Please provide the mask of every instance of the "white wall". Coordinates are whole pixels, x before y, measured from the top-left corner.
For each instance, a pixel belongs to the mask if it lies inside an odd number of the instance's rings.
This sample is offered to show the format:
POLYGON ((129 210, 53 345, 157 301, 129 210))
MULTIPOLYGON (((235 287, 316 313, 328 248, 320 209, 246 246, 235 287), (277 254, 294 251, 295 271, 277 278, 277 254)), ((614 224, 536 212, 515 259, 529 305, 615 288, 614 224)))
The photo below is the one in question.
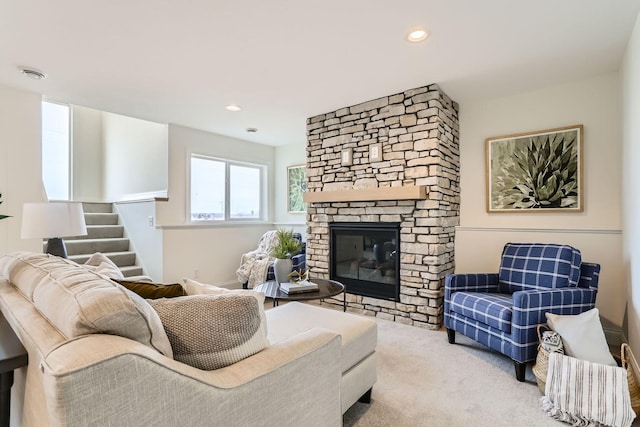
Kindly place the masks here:
POLYGON ((126 235, 130 240, 132 247, 131 249, 136 252, 136 263, 144 269, 145 275, 149 276, 156 282, 161 282, 163 277, 163 240, 162 231, 155 227, 155 210, 156 202, 152 200, 141 201, 123 202, 115 203, 115 207, 119 215, 121 222, 125 227, 126 235))
POLYGON ((235 272, 239 265, 241 255, 256 248, 260 237, 268 230, 273 228, 273 205, 267 206, 268 221, 237 224, 203 225, 192 225, 187 219, 189 185, 188 180, 188 165, 191 153, 207 155, 226 159, 266 165, 268 169, 268 193, 267 200, 274 200, 274 148, 237 139, 169 124, 169 171, 168 202, 158 202, 156 208, 157 224, 163 231, 163 282, 179 281, 186 276, 208 283, 223 285, 237 285, 235 272))
POLYGON ((274 222, 277 228, 283 228, 292 229, 296 232, 300 232, 303 236, 303 240, 306 240, 306 214, 302 213, 288 213, 287 186, 288 186, 287 175, 287 167, 306 164, 306 140, 299 143, 276 147, 275 154, 275 218, 274 222))
POLYGON ((623 172, 623 181, 622 189, 625 196, 622 201, 624 238, 622 267, 629 276, 629 281, 624 283, 624 296, 627 301, 626 307, 620 307, 621 311, 626 309, 627 318, 626 324, 628 337, 633 351, 637 358, 640 354, 640 204, 640 156, 640 14, 629 42, 621 69, 622 90, 623 146, 622 168, 623 172))
POLYGON ((136 199, 151 195, 164 195, 167 188, 168 165, 167 150, 167 125, 142 120, 124 116, 103 112, 102 117, 104 164, 104 200, 111 201, 136 199))
POLYGON ((513 96, 460 105, 461 143, 461 222, 456 231, 456 272, 497 272, 501 250, 505 242, 553 242, 570 244, 582 250, 583 260, 600 263, 602 268, 597 303, 602 315, 618 325, 622 323, 626 295, 625 288, 626 276, 621 254, 622 242, 621 227, 621 121, 619 79, 618 72, 594 78, 513 96), (584 162, 584 213, 487 213, 485 206, 485 139, 490 137, 566 126, 584 124, 583 158, 584 162))
POLYGON ((103 201, 103 165, 102 112, 98 110, 77 106, 71 106, 72 118, 72 199, 79 201, 103 201))
POLYGON ((0 190, 3 202, 0 206, 0 213, 13 216, 0 222, 0 254, 18 250, 42 252, 42 241, 37 239, 21 240, 21 226, 22 206, 24 202, 37 202, 46 201, 42 184, 41 149, 41 95, 23 91, 0 85, 0 190))
MULTIPOLYGON (((41 95, 23 91, 0 85, 0 190, 3 202, 0 206, 0 214, 13 216, 0 221, 0 255, 19 250, 42 252, 42 241, 38 239, 22 240, 20 236, 21 228, 22 207, 24 202, 40 202, 46 200, 42 183, 41 150, 41 95)), ((18 426, 22 425, 22 413, 25 384, 25 369, 21 368, 15 375, 15 381, 11 391, 11 426, 18 426)))

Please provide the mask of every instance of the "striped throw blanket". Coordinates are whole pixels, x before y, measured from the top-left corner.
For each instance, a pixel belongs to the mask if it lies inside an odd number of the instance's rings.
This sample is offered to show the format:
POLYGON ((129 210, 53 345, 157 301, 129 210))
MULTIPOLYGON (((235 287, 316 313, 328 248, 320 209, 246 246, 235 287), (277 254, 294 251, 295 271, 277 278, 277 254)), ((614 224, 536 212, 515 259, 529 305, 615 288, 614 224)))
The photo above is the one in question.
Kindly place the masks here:
POLYGON ((546 411, 551 417, 575 426, 605 426, 626 427, 630 426, 636 416, 631 407, 626 372, 623 368, 609 366, 569 357, 559 353, 550 353, 545 393, 541 400, 542 409, 546 411))

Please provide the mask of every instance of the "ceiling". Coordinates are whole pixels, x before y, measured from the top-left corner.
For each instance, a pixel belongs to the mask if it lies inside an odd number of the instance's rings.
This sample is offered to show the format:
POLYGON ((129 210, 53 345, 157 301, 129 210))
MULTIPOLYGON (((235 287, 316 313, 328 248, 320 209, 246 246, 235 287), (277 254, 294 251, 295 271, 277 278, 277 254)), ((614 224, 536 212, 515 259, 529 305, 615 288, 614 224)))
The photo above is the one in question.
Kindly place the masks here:
POLYGON ((145 0, 0 0, 0 83, 44 94, 45 98, 163 123, 172 123, 274 146, 305 142, 306 118, 415 87, 436 83, 463 108, 465 102, 546 87, 617 70, 640 9, 640 0, 349 0, 299 1, 145 0), (424 43, 409 44, 404 37, 414 26, 423 26, 431 35, 424 43), (48 73, 47 80, 29 80, 18 71, 23 65, 48 73), (242 112, 228 112, 224 107, 229 104, 241 105, 242 112), (248 127, 258 128, 258 133, 246 133, 248 127))

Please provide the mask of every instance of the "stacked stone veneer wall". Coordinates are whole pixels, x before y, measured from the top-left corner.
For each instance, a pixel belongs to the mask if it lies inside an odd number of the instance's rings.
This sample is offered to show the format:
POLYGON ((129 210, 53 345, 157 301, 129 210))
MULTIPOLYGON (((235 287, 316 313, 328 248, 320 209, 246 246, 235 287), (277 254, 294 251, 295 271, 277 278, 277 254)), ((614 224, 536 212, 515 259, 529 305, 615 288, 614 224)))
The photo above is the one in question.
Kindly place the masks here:
MULTIPOLYGON (((459 140, 458 107, 437 85, 428 85, 307 119, 307 171, 309 192, 417 185, 425 185, 428 191, 426 200, 339 202, 310 203, 307 209, 307 264, 314 277, 329 278, 329 224, 333 222, 401 222, 400 302, 396 302, 347 294, 349 310, 403 323, 435 329, 442 325, 444 277, 454 270, 454 231, 459 222, 459 140), (381 144, 383 154, 381 161, 369 161, 369 147, 377 143, 381 144), (351 166, 342 166, 341 152, 350 147, 353 151, 351 166)), ((341 305, 341 296, 330 302, 341 305)))

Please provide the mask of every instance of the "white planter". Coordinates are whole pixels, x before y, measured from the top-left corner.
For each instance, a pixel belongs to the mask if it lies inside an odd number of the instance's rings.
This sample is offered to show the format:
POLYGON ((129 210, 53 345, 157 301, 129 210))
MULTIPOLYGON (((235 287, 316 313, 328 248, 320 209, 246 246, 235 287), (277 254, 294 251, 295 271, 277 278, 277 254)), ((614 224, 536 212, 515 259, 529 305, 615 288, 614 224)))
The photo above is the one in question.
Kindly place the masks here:
POLYGON ((274 264, 274 268, 275 280, 279 283, 285 283, 289 281, 288 275, 292 272, 292 260, 287 258, 288 259, 275 259, 274 264))

